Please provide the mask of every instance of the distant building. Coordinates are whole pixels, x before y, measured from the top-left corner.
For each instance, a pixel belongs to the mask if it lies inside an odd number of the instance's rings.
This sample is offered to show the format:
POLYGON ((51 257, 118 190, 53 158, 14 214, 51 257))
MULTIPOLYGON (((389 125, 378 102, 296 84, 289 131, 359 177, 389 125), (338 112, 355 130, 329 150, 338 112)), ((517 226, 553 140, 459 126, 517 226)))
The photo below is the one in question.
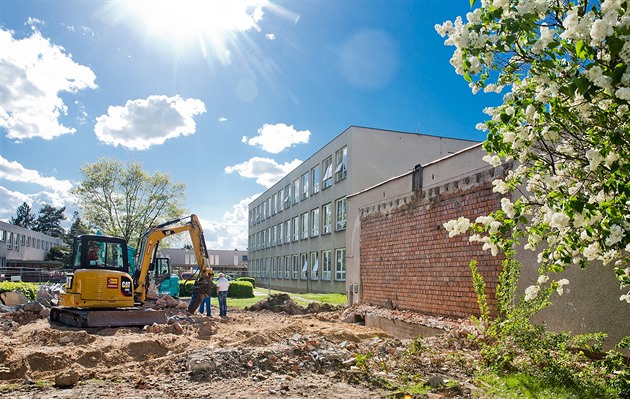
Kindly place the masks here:
MULTIPOLYGON (((248 252, 244 250, 238 250, 208 250, 208 256, 210 265, 215 273, 221 272, 236 276, 241 276, 246 274, 248 266, 248 252)), ((181 277, 182 273, 196 271, 198 268, 194 250, 192 249, 170 248, 159 248, 157 256, 169 258, 171 267, 174 273, 181 277)))
POLYGON ((274 289, 297 292, 346 292, 346 242, 357 238, 355 230, 347 230, 347 210, 346 197, 404 172, 411 171, 418 162, 426 163, 479 143, 474 141, 352 126, 344 131, 270 188, 249 205, 248 249, 249 253, 249 275, 257 279, 257 286, 270 286, 274 289))
MULTIPOLYGON (((59 246, 64 245, 62 238, 54 237, 12 224, 0 221, 0 280, 4 280, 8 279, 12 276, 28 274, 38 268, 63 268, 62 262, 44 260, 49 250, 54 246, 59 246)), ((35 280, 40 281, 39 274, 35 280)))

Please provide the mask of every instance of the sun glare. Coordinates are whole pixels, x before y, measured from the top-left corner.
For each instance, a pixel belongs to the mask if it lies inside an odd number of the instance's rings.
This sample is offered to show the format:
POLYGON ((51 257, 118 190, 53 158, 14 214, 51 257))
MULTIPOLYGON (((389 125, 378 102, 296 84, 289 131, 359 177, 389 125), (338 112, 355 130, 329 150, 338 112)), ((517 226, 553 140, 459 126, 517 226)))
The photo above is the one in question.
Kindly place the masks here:
POLYGON ((227 50, 227 43, 235 38, 236 33, 251 30, 261 31, 258 24, 263 15, 263 7, 268 6, 268 0, 140 0, 117 3, 127 8, 139 29, 143 30, 147 36, 158 40, 160 45, 169 44, 175 49, 180 50, 196 46, 205 54, 211 50, 221 57, 227 50))

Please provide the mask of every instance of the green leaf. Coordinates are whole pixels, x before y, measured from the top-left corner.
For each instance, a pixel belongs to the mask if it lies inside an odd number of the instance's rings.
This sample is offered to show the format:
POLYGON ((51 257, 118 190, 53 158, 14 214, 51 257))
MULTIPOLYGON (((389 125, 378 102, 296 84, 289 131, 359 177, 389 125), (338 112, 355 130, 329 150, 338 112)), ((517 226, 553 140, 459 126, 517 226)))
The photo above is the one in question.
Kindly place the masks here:
POLYGON ((470 7, 473 7, 476 1, 477 0, 469 0, 470 7))

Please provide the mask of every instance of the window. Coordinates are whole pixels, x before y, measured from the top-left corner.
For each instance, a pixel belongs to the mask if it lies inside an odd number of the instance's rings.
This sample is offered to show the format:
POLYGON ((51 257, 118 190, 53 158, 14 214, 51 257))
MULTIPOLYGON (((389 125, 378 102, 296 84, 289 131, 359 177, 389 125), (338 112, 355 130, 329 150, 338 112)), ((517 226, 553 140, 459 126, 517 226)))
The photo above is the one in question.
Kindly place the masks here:
POLYGON ((284 209, 286 209, 290 207, 291 205, 291 197, 290 193, 291 185, 289 184, 287 184, 284 189, 284 209))
POLYGON ((233 265, 238 265, 239 263, 239 257, 238 255, 234 255, 233 258, 233 265))
POLYGON ((344 230, 346 227, 346 197, 339 199, 336 202, 336 231, 344 230))
POLYGON ((6 233, 8 233, 4 230, 0 230, 0 240, 1 242, 5 242, 6 240, 6 233))
POLYGON ((323 169, 324 173, 322 181, 322 189, 326 189, 332 185, 332 157, 330 157, 323 161, 323 169))
POLYGON ((278 245, 282 245, 284 236, 283 228, 284 224, 283 223, 279 223, 277 226, 277 243, 278 245))
POLYGON ((277 242, 277 226, 275 225, 270 229, 272 229, 271 236, 271 246, 274 247, 276 246, 277 242))
POLYGON ((323 223, 322 234, 324 234, 331 233, 332 229, 332 203, 328 203, 323 206, 323 223))
POLYGON ((16 233, 14 237, 14 250, 19 251, 20 243, 20 235, 16 233))
POLYGON ((276 278, 276 266, 275 259, 273 256, 271 259, 270 257, 271 265, 271 276, 272 278, 276 278))
POLYGON ((298 277, 299 261, 298 256, 299 255, 295 254, 293 255, 292 256, 292 277, 293 279, 297 279, 298 277))
POLYGON ((268 210, 268 203, 267 201, 263 201, 262 206, 262 215, 261 219, 264 220, 267 218, 268 210))
POLYGON ((291 228, 290 230, 291 225, 291 221, 289 220, 288 220, 284 222, 285 226, 285 241, 283 241, 287 244, 291 242, 291 228))
POLYGON ((285 274, 285 278, 288 279, 290 278, 290 256, 286 255, 284 258, 285 274))
POLYGON ((276 259, 277 274, 277 278, 283 278, 284 271, 282 265, 282 257, 280 256, 279 255, 276 259))
POLYGON ((302 175, 302 200, 305 200, 309 195, 309 172, 306 172, 306 173, 302 175))
POLYGON ((336 162, 337 166, 335 170, 335 182, 341 181, 345 179, 347 175, 347 147, 345 147, 340 150, 336 152, 336 162))
POLYGON ((307 239, 309 231, 308 226, 308 216, 309 216, 308 212, 304 212, 306 213, 301 214, 300 218, 301 220, 301 239, 307 239))
POLYGON ((21 245, 24 246, 25 244, 25 235, 21 235, 21 245))
POLYGON ((293 182, 293 202, 292 202, 294 205, 300 202, 300 192, 299 187, 300 181, 299 179, 295 179, 293 182))
POLYGON ((273 194, 271 198, 271 215, 275 215, 276 213, 277 195, 275 194, 273 194))
POLYGON ((336 263, 335 272, 335 280, 340 281, 345 281, 346 269, 346 252, 345 247, 341 249, 336 249, 335 252, 336 263))
POLYGON ((8 232, 7 240, 6 242, 6 246, 8 250, 12 249, 13 245, 13 232, 8 232))
POLYGON ((299 219, 297 216, 293 218, 292 221, 293 227, 292 225, 293 233, 293 241, 298 241, 299 239, 299 232, 300 234, 299 225, 299 219))
POLYGON ((312 210, 311 211, 311 236, 314 237, 319 235, 320 212, 320 208, 316 208, 312 210))
POLYGON ((311 252, 310 255, 311 276, 311 280, 318 280, 319 263, 318 254, 317 252, 311 252))
POLYGON ((311 181, 312 191, 311 191, 313 195, 319 192, 320 190, 320 165, 317 165, 311 169, 311 181))
POLYGON ((256 209, 256 221, 258 224, 261 220, 261 216, 262 212, 261 209, 261 205, 259 204, 256 209))
POLYGON ((300 279, 308 279, 308 257, 306 253, 304 253, 300 255, 301 259, 301 263, 302 267, 300 279))
POLYGON ((267 248, 270 248, 271 246, 272 236, 271 232, 271 228, 267 228, 266 232, 267 244, 267 248))
POLYGON ((332 265, 331 250, 324 250, 326 251, 322 251, 322 280, 331 280, 331 267, 332 265))
POLYGON ((284 193, 283 189, 280 189, 278 192, 276 199, 277 199, 277 203, 276 206, 277 212, 281 212, 283 209, 284 198, 283 193, 284 193))

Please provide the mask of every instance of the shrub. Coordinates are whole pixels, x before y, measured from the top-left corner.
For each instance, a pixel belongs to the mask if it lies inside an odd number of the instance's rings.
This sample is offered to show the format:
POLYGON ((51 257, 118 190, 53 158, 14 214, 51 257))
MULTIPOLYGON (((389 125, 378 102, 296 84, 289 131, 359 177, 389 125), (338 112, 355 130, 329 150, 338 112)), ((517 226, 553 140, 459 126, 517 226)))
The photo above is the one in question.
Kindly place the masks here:
POLYGON ((251 283, 254 289, 256 287, 255 282, 255 278, 253 277, 240 277, 235 280, 237 281, 247 281, 251 283))
POLYGON ((12 282, 6 281, 4 282, 0 282, 0 293, 16 291, 20 291, 25 295, 28 300, 32 301, 36 299, 36 294, 38 290, 37 285, 31 283, 21 282, 12 282))
POLYGON ((192 288, 195 280, 181 280, 180 278, 180 297, 190 297, 192 293, 192 288))
POLYGON ((230 284, 228 293, 228 297, 235 298, 252 298, 255 296, 253 291, 254 285, 249 281, 243 281, 239 280, 233 281, 230 284))

